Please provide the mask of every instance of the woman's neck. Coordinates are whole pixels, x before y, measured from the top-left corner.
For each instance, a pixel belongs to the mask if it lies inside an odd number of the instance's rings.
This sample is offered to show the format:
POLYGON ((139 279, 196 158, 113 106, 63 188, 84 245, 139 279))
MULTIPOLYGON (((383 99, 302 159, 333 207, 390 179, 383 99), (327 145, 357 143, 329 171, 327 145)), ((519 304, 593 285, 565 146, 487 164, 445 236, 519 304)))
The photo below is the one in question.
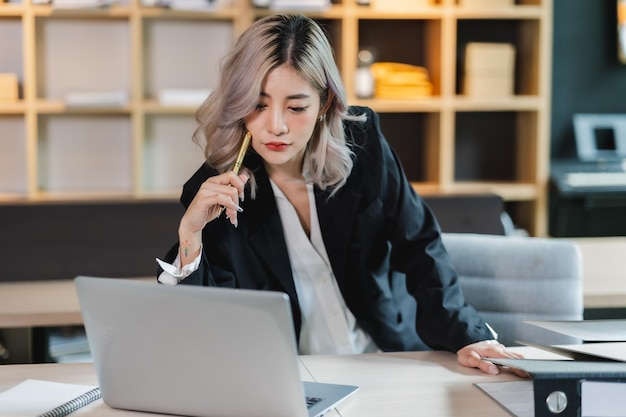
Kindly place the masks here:
POLYGON ((267 172, 269 177, 276 183, 295 182, 304 182, 304 177, 302 173, 302 163, 298 164, 294 164, 279 166, 267 164, 265 166, 267 172))

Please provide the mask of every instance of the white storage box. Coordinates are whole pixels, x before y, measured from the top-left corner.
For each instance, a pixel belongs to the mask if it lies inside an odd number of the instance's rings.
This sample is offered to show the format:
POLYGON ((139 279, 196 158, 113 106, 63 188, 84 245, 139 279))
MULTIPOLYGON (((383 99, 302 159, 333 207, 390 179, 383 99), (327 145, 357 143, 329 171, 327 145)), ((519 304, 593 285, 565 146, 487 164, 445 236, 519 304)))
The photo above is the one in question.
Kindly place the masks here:
POLYGON ((466 47, 465 56, 465 68, 463 82, 463 91, 465 95, 476 97, 500 97, 513 95, 514 91, 514 69, 515 49, 513 45, 506 43, 468 43, 466 47))

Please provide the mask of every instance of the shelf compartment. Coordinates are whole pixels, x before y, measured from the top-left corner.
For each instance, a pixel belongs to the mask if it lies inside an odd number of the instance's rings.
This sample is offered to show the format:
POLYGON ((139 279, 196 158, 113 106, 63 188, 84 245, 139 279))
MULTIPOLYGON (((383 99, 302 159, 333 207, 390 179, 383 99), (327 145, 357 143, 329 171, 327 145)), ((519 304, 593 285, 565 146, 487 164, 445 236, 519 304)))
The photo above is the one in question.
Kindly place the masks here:
POLYGON ((177 19, 188 20, 192 19, 205 20, 227 20, 234 19, 238 11, 234 5, 208 10, 178 10, 161 7, 141 7, 139 10, 142 17, 149 19, 177 19))
POLYGON ((532 183, 536 180, 537 118, 537 112, 461 112, 456 114, 454 175, 455 181, 494 182, 525 182, 532 183))
POLYGON ((89 115, 48 115, 39 117, 38 132, 39 164, 38 169, 38 182, 40 190, 51 194, 76 193, 131 194, 133 189, 133 159, 130 118, 125 116, 89 115), (79 136, 75 132, 83 132, 79 136))
POLYGON ((512 21, 500 19, 459 19, 458 24, 458 34, 456 55, 457 59, 456 78, 456 94, 462 95, 465 55, 465 49, 468 43, 472 42, 501 43, 511 43, 515 49, 514 76, 514 95, 537 96, 539 91, 538 70, 540 62, 540 23, 538 19, 516 19, 512 21))
POLYGON ((440 19, 409 20, 397 19, 368 19, 358 21, 358 49, 368 49, 373 53, 375 62, 396 62, 419 66, 426 68, 433 87, 433 96, 441 96, 441 33, 442 23, 440 19), (401 39, 402 41, 390 43, 387 36, 397 39, 401 39), (381 36, 383 32, 385 37, 381 36))
POLYGON ((252 7, 252 12, 255 18, 260 18, 280 13, 297 13, 306 14, 306 16, 316 19, 340 19, 344 17, 346 12, 345 6, 341 4, 333 4, 324 10, 319 11, 311 10, 280 10, 269 8, 256 8, 252 7))
POLYGON ((234 37, 234 27, 232 22, 225 21, 149 19, 144 21, 143 34, 145 47, 143 56, 145 99, 156 99, 162 89, 176 88, 187 89, 214 89, 219 81, 219 63, 232 44, 234 37))
POLYGON ((96 19, 92 20, 54 19, 41 18, 36 20, 37 28, 37 98, 63 101, 70 92, 82 92, 131 91, 131 68, 130 29, 127 21, 121 20, 96 19))
POLYGON ((196 126, 193 116, 177 115, 152 115, 145 118, 145 139, 142 145, 143 171, 142 169, 141 193, 148 195, 180 195, 183 185, 205 161, 202 149, 191 140, 196 126))
MULTIPOLYGON (((24 60, 22 51, 24 47, 23 42, 23 29, 21 19, 10 17, 0 19, 0 39, 4 40, 0 42, 0 73, 13 73, 17 75, 20 86, 18 93, 20 98, 24 97, 22 86, 24 78, 24 60)), ((0 106, 15 102, 0 101, 0 106)), ((1 11, 7 6, 0 6, 1 11)))
POLYGON ((123 18, 128 18, 131 14, 131 9, 129 5, 121 3, 123 4, 113 5, 108 7, 98 8, 75 8, 69 9, 63 8, 56 8, 52 5, 37 5, 32 7, 35 16, 42 17, 81 19, 88 19, 95 18, 99 19, 106 18, 112 18, 116 19, 123 18))
POLYGON ((400 160, 410 182, 423 182, 428 181, 435 182, 439 180, 438 175, 439 167, 437 161, 439 160, 438 149, 440 113, 379 113, 380 124, 383 134, 400 160))
POLYGON ((25 121, 23 117, 15 116, 0 116, 0 149, 3 149, 0 153, 0 195, 13 194, 24 197, 26 196, 28 189, 28 173, 26 170, 26 163, 27 159, 25 121))

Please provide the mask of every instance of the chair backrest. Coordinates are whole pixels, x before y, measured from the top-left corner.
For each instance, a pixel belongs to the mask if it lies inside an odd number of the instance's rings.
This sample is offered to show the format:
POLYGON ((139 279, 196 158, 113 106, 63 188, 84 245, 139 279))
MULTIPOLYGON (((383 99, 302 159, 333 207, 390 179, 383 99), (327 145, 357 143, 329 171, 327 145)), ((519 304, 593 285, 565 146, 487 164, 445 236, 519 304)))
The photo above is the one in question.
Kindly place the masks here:
POLYGON ((459 276, 462 289, 468 302, 477 309, 485 320, 498 334, 500 342, 508 346, 517 345, 516 341, 550 344, 578 343, 576 339, 523 323, 522 319, 578 320, 583 319, 582 262, 579 248, 571 242, 531 237, 511 237, 491 235, 444 233, 443 240, 459 276))

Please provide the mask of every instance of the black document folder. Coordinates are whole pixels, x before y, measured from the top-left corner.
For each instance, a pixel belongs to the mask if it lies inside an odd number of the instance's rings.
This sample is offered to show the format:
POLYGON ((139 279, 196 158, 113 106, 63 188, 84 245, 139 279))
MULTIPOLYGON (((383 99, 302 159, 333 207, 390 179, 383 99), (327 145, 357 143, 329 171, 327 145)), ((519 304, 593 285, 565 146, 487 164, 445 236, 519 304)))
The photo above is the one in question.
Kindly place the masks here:
MULTIPOLYGON (((528 373, 532 381, 533 389, 534 417, 607 417, 626 416, 626 362, 610 362, 558 360, 498 359, 489 358, 487 360, 495 364, 520 369, 528 373)), ((500 402, 496 396, 492 395, 496 401, 500 402)), ((510 408, 501 403, 506 408, 511 412, 510 408)), ((489 391, 483 387, 478 386, 485 391, 489 391)), ((508 384, 506 382, 495 384, 508 384)))

